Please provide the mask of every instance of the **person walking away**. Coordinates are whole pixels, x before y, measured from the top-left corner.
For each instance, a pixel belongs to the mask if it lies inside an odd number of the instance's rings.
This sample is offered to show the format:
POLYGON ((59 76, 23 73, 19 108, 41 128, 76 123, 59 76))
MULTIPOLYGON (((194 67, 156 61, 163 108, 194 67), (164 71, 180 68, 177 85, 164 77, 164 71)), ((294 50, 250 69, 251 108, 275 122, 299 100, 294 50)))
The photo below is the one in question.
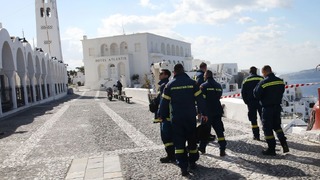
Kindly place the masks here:
POLYGON ((197 71, 195 75, 195 80, 198 86, 200 86, 203 82, 204 84, 204 74, 207 70, 207 64, 203 62, 199 65, 199 68, 201 69, 197 70, 197 71))
POLYGON ((117 86, 116 84, 118 91, 118 95, 121 95, 122 93, 122 87, 123 87, 122 83, 118 80, 117 82, 117 86))
MULTIPOLYGON (((223 111, 221 104, 220 99, 222 95, 222 86, 217 82, 213 79, 213 75, 211 70, 207 70, 204 75, 205 75, 206 82, 202 83, 200 87, 201 90, 206 103, 206 111, 208 116, 208 120, 207 124, 211 127, 212 126, 215 131, 218 138, 218 142, 220 147, 220 156, 224 156, 226 155, 225 151, 226 147, 226 142, 224 134, 224 126, 222 121, 222 117, 223 111)), ((199 151, 203 153, 205 153, 206 145, 207 147, 208 141, 203 140, 205 141, 200 141, 199 147, 199 151)))
MULTIPOLYGON (((207 64, 203 62, 201 63, 200 63, 199 67, 199 71, 198 69, 194 77, 194 79, 199 87, 200 87, 201 84, 205 82, 204 78, 204 74, 207 70, 207 64)), ((212 135, 211 133, 211 129, 210 127, 209 132, 210 130, 208 140, 210 141, 214 141, 216 139, 215 135, 212 135)))
MULTIPOLYGON (((161 139, 165 147, 165 152, 166 150, 167 155, 166 157, 160 158, 160 162, 163 163, 173 163, 176 161, 175 156, 175 151, 173 141, 172 132, 172 128, 170 116, 167 117, 163 119, 163 120, 159 118, 159 111, 155 111, 155 118, 154 123, 156 123, 160 122, 160 131, 161 139)), ((158 107, 162 98, 163 91, 166 85, 169 81, 170 75, 171 77, 171 73, 170 71, 166 69, 162 69, 160 74, 159 75, 159 80, 160 80, 158 84, 159 85, 159 89, 157 97, 155 99, 155 103, 158 107)))
POLYGON ((287 143, 286 138, 283 131, 281 127, 281 103, 284 91, 285 91, 285 85, 282 79, 276 77, 269 65, 267 65, 262 68, 262 72, 264 79, 258 83, 254 90, 254 95, 260 102, 262 106, 262 121, 265 138, 268 145, 268 149, 262 151, 262 155, 269 155, 273 156, 276 155, 275 149, 276 145, 276 141, 274 136, 273 131, 275 131, 283 149, 283 153, 290 152, 287 143))
POLYGON ((207 118, 205 110, 204 100, 200 90, 195 81, 190 78, 184 71, 184 67, 180 64, 176 64, 174 67, 174 78, 170 81, 169 81, 164 90, 160 104, 160 115, 161 119, 168 117, 170 113, 169 106, 171 106, 171 119, 173 134, 173 140, 175 148, 175 155, 177 163, 181 170, 181 176, 189 176, 188 168, 193 169, 197 168, 196 162, 199 158, 199 153, 197 148, 196 135, 196 117, 197 113, 196 111, 195 102, 197 102, 198 107, 204 121, 207 121, 207 118), (188 145, 186 148, 186 141, 188 145))
POLYGON ((243 82, 241 92, 242 97, 244 102, 247 106, 248 110, 248 118, 251 123, 253 135, 253 139, 256 140, 260 141, 260 135, 259 128, 257 120, 257 111, 261 119, 262 108, 258 100, 254 97, 253 92, 253 91, 256 86, 263 78, 262 76, 257 75, 257 68, 253 66, 251 67, 250 68, 250 74, 243 82))

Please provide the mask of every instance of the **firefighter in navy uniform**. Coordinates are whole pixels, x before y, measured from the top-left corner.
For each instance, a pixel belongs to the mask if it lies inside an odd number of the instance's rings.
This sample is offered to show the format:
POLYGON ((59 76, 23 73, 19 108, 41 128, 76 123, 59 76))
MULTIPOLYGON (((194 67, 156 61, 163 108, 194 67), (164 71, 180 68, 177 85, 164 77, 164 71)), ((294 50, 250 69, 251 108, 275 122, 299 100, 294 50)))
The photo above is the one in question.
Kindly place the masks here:
POLYGON ((267 155, 272 155, 272 156, 276 155, 275 148, 276 142, 273 131, 275 131, 280 142, 282 146, 284 153, 289 152, 289 149, 287 143, 286 138, 283 131, 281 127, 281 116, 280 118, 282 108, 281 107, 281 103, 284 91, 285 91, 285 86, 284 82, 280 78, 276 77, 272 70, 270 66, 267 65, 262 68, 262 73, 265 78, 258 84, 254 90, 254 95, 260 102, 262 106, 262 121, 265 138, 268 145, 268 149, 262 151, 262 154, 267 155))
MULTIPOLYGON (((194 77, 194 79, 199 87, 200 87, 201 84, 205 82, 204 78, 204 74, 207 70, 207 64, 203 62, 199 65, 199 68, 201 69, 197 70, 197 71, 194 77)), ((211 134, 210 131, 211 133, 211 128, 209 128, 209 135, 208 140, 210 141, 214 141, 216 138, 216 136, 211 134)))
MULTIPOLYGON (((167 155, 166 157, 160 158, 160 162, 163 163, 173 163, 176 161, 175 158, 175 152, 172 135, 172 129, 171 120, 169 116, 168 117, 163 119, 163 120, 159 118, 159 112, 158 110, 155 114, 155 118, 154 123, 160 122, 160 129, 161 139, 163 143, 165 146, 165 148, 167 155)), ((171 72, 170 71, 166 69, 162 69, 160 74, 159 75, 159 90, 158 95, 155 100, 155 104, 159 105, 162 97, 163 91, 166 85, 169 81, 169 77, 171 76, 171 72)))
POLYGON ((196 131, 196 116, 197 114, 195 106, 196 101, 200 112, 203 116, 202 119, 207 122, 207 116, 205 116, 205 111, 204 100, 200 90, 195 81, 190 78, 184 71, 184 67, 180 64, 174 65, 174 77, 166 86, 164 90, 163 97, 160 103, 160 116, 163 120, 163 117, 168 117, 170 113, 169 110, 169 106, 171 106, 171 118, 173 134, 173 138, 175 149, 175 155, 178 165, 181 169, 182 176, 186 176, 189 175, 188 168, 193 169, 197 168, 196 162, 199 158, 199 153, 197 148, 196 131), (186 148, 186 142, 188 142, 188 146, 186 148))
MULTIPOLYGON (((222 89, 221 85, 214 80, 213 77, 212 71, 208 70, 205 72, 205 76, 206 82, 202 83, 200 87, 200 88, 203 94, 206 104, 206 110, 208 117, 208 125, 212 126, 215 131, 218 138, 218 142, 220 147, 220 156, 225 156, 226 142, 224 135, 224 126, 222 121, 222 117, 223 111, 221 104, 220 99, 222 95, 222 89)), ((200 141, 199 150, 203 153, 205 153, 205 149, 207 145, 208 141, 200 141)))
POLYGON ((256 86, 263 78, 262 76, 257 75, 257 68, 253 66, 251 67, 250 68, 250 74, 243 82, 241 92, 242 97, 245 104, 247 105, 248 109, 248 116, 250 123, 251 121, 253 135, 253 139, 256 140, 260 140, 259 125, 258 127, 257 118, 257 111, 261 119, 262 108, 258 100, 254 97, 253 92, 253 91, 256 86))
POLYGON ((195 81, 196 81, 198 86, 200 86, 203 82, 204 84, 204 74, 207 70, 207 64, 203 62, 199 65, 199 68, 201 69, 197 70, 197 71, 195 75, 195 81))

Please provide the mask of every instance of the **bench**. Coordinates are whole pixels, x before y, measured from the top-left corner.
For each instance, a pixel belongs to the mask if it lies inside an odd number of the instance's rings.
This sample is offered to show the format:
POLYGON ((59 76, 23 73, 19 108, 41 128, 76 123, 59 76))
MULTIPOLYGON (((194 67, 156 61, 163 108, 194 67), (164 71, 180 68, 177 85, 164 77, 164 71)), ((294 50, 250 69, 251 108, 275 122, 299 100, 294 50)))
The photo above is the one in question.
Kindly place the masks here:
POLYGON ((128 103, 130 103, 130 99, 133 97, 128 97, 125 95, 121 95, 120 97, 119 95, 119 100, 124 101, 128 103))

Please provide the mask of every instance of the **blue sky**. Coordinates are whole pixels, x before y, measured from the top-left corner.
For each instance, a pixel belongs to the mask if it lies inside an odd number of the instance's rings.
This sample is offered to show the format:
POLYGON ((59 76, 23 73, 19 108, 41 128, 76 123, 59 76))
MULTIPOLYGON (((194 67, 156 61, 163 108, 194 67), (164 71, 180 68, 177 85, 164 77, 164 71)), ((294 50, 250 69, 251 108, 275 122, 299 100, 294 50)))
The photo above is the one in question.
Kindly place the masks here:
MULTIPOLYGON (((152 0, 124 0, 120 1, 104 0, 66 0, 57 1, 63 53, 65 63, 69 64, 69 70, 82 65, 82 47, 80 41, 85 34, 90 38, 118 35, 123 33, 122 26, 127 34, 142 32, 149 32, 192 43, 192 54, 194 58, 209 61, 213 63, 238 63, 239 69, 246 69, 253 65, 260 67, 267 64, 271 65, 275 72, 283 73, 315 68, 320 62, 320 11, 316 8, 320 8, 320 1, 316 0, 199 0, 170 0, 166 1, 152 0)), ((9 32, 11 36, 22 36, 22 29, 24 30, 25 36, 29 42, 36 38, 34 0, 18 0, 12 1, 0 0, 0 22, 9 32)))

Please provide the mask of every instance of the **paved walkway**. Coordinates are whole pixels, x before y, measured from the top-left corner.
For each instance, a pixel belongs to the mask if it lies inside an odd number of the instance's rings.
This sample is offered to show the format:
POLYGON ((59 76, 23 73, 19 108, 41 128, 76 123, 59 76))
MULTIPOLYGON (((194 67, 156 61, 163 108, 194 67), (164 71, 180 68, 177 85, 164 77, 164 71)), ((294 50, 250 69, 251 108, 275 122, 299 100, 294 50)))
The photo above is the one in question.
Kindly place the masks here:
POLYGON ((136 103, 128 104, 119 100, 109 101, 106 97, 106 91, 86 91, 82 90, 72 95, 68 96, 64 99, 35 107, 7 119, 0 121, 0 132, 5 132, 0 137, 0 179, 97 179, 241 179, 320 179, 320 144, 315 141, 310 141, 303 136, 294 134, 287 134, 290 153, 283 154, 279 143, 276 148, 278 156, 268 157, 261 155, 261 150, 266 147, 265 141, 252 141, 250 123, 245 123, 223 118, 227 143, 227 156, 219 157, 218 146, 216 142, 209 144, 206 154, 201 155, 198 164, 198 169, 192 172, 188 178, 181 177, 179 168, 173 164, 161 164, 158 160, 166 154, 160 138, 159 125, 152 123, 153 116, 148 110, 147 104, 136 103))

